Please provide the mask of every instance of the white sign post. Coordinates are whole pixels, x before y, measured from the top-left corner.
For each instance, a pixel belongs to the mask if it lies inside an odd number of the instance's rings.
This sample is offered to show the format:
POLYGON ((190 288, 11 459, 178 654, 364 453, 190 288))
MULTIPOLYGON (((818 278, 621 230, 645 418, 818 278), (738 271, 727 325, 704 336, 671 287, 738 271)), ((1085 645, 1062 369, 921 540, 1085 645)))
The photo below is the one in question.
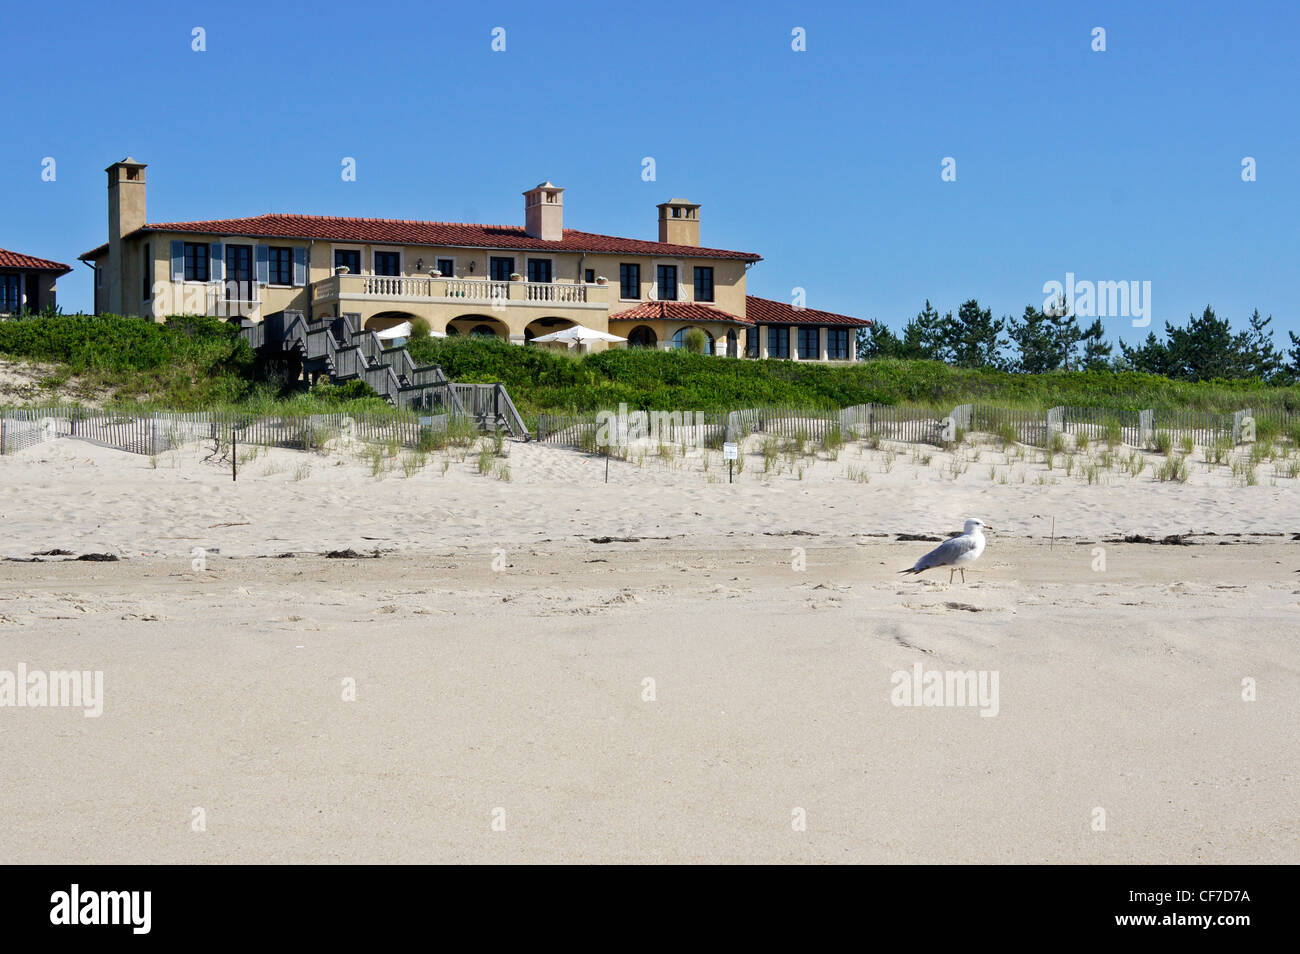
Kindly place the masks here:
POLYGON ((729 483, 733 483, 733 474, 734 462, 738 457, 738 443, 732 442, 724 442, 723 447, 723 459, 728 461, 729 468, 729 483))

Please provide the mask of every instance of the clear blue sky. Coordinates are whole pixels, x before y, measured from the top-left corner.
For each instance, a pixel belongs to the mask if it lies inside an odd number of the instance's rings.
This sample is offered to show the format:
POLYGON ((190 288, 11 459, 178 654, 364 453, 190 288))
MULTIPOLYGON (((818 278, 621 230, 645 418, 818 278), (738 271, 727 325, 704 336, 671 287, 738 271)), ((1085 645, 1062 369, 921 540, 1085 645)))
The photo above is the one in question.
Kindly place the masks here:
MULTIPOLYGON (((693 3, 609 4, 238 3, 9 4, 2 15, 6 45, 1 246, 68 262, 106 239, 104 166, 128 154, 148 164, 150 221, 238 216, 277 211, 522 224, 522 190, 546 178, 566 187, 566 226, 653 239, 656 203, 678 195, 702 203, 702 243, 764 255, 749 277, 751 293, 786 300, 802 286, 809 306, 883 320, 896 329, 929 298, 943 311, 972 296, 1004 315, 1042 301, 1042 283, 1066 278, 1151 281, 1155 329, 1211 304, 1239 324, 1256 306, 1282 328, 1300 330, 1300 126, 1296 96, 1300 6, 1294 2, 908 3, 693 3), (357 182, 340 180, 344 156, 357 158, 357 182), (957 182, 940 181, 945 156, 957 159, 957 182), (1240 179, 1245 156, 1257 159, 1257 182, 1240 179), (192 28, 205 28, 207 52, 191 51, 192 28), (1091 30, 1107 30, 1105 53, 1091 51, 1091 30), (657 181, 641 180, 644 156, 656 158, 657 181), (491 51, 491 30, 506 29, 506 52, 491 51), (790 49, 794 27, 806 29, 807 52, 790 49), (46 156, 56 159, 56 182, 40 179, 46 156)), ((59 283, 64 310, 90 309, 90 274, 82 265, 59 283)), ((1136 337, 1126 319, 1112 319, 1107 330, 1136 337)))

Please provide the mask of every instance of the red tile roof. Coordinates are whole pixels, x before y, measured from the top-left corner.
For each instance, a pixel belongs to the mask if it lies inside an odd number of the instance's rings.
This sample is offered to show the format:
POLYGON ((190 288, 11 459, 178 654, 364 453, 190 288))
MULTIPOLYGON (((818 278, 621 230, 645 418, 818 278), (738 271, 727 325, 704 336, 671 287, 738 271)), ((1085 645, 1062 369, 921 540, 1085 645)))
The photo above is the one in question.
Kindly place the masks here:
MULTIPOLYGON (((131 234, 149 231, 185 232, 263 238, 287 238, 494 249, 571 251, 639 255, 675 255, 683 257, 728 259, 756 262, 762 258, 754 253, 679 245, 615 237, 564 228, 561 241, 546 241, 528 236, 522 226, 490 225, 369 218, 354 218, 288 214, 267 214, 252 217, 201 221, 146 224, 131 234)), ((102 245, 80 256, 84 260, 96 257, 108 248, 102 245)))
POLYGON ((609 315, 609 321, 629 321, 663 319, 682 321, 707 321, 737 324, 752 324, 747 319, 739 317, 701 303, 670 301, 647 301, 627 310, 609 315))
POLYGON ((792 305, 777 301, 746 295, 746 315, 750 322, 757 324, 816 325, 842 325, 863 327, 873 324, 870 320, 863 319, 807 308, 797 309, 792 305))
POLYGON ((0 249, 0 268, 8 268, 43 271, 56 271, 62 274, 72 270, 68 265, 61 263, 0 249))

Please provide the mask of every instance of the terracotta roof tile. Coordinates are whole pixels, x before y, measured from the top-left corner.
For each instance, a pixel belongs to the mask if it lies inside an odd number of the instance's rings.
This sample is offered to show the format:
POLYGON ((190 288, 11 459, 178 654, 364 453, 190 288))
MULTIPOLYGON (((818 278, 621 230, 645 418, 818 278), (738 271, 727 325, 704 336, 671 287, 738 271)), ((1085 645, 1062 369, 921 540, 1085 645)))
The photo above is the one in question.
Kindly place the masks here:
POLYGON ((11 268, 33 270, 54 271, 65 273, 72 270, 68 265, 57 262, 0 249, 0 268, 11 268))
MULTIPOLYGON (((561 241, 547 241, 529 237, 522 226, 472 224, 371 218, 357 218, 286 214, 267 214, 245 218, 146 224, 136 231, 163 231, 245 236, 257 238, 289 238, 492 249, 573 251, 637 255, 677 255, 685 257, 759 261, 761 256, 746 252, 687 246, 616 237, 565 229, 561 241)), ((83 259, 96 257, 106 249, 106 244, 81 255, 83 259)))
POLYGON ((670 301, 647 301, 627 310, 610 315, 609 321, 630 321, 663 319, 681 321, 709 321, 748 325, 753 323, 745 318, 739 317, 702 303, 670 301))
POLYGON ((863 319, 807 308, 797 309, 792 305, 777 301, 746 295, 746 316, 753 323, 759 324, 814 325, 842 325, 864 327, 873 324, 870 320, 863 319))

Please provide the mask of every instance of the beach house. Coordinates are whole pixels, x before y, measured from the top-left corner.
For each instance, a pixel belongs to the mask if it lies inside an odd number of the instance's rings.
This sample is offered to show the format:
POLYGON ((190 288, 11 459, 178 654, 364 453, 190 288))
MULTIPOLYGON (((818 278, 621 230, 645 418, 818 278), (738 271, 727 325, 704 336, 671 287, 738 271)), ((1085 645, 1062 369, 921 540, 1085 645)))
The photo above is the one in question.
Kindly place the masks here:
POLYGON ((164 317, 173 313, 256 319, 290 309, 315 320, 352 315, 359 327, 381 331, 419 317, 438 335, 493 335, 519 344, 579 324, 626 338, 628 347, 683 348, 692 329, 702 331, 705 350, 720 356, 826 361, 853 359, 855 330, 870 322, 747 295, 746 272, 762 259, 755 253, 705 247, 700 244, 700 204, 677 198, 657 205, 657 239, 624 238, 575 230, 564 226, 564 189, 547 181, 525 191, 523 225, 498 225, 271 213, 242 218, 150 223, 146 216, 146 165, 129 158, 108 166, 108 242, 79 256, 95 268, 95 312, 164 317))
POLYGON ((65 264, 0 248, 0 315, 12 315, 24 312, 35 312, 56 307, 56 279, 72 270, 65 264))

